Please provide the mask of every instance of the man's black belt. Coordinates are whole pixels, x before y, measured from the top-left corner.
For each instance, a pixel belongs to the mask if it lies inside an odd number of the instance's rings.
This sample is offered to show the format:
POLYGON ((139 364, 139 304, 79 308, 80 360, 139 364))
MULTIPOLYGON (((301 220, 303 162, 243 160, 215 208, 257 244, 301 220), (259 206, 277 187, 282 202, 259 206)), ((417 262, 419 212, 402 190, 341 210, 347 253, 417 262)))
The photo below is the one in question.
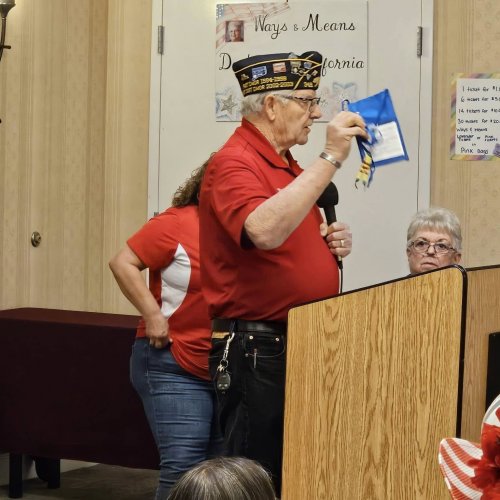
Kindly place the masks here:
POLYGON ((277 321, 265 321, 263 320, 259 321, 225 318, 217 318, 212 320, 212 330, 218 332, 227 332, 231 331, 240 332, 268 333, 280 335, 286 334, 286 323, 277 321))

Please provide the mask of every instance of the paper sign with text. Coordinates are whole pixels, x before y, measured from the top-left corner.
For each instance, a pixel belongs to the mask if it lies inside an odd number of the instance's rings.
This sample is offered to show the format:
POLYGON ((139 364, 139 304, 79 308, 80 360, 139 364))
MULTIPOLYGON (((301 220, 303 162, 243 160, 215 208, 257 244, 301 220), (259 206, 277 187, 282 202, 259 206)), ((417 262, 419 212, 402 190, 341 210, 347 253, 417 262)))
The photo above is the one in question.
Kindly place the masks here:
POLYGON ((292 52, 298 55, 307 51, 316 51, 322 54, 321 82, 316 95, 321 98, 320 105, 323 116, 319 121, 329 121, 339 111, 344 100, 355 101, 366 94, 368 68, 367 53, 368 25, 367 2, 354 0, 335 2, 315 1, 291 3, 285 2, 218 4, 216 14, 215 66, 216 90, 215 101, 216 121, 239 121, 242 96, 240 88, 232 70, 232 64, 236 61, 254 55, 292 52))
POLYGON ((500 160, 500 73, 484 74, 469 74, 457 73, 454 78, 452 84, 452 109, 450 158, 456 160, 500 160))

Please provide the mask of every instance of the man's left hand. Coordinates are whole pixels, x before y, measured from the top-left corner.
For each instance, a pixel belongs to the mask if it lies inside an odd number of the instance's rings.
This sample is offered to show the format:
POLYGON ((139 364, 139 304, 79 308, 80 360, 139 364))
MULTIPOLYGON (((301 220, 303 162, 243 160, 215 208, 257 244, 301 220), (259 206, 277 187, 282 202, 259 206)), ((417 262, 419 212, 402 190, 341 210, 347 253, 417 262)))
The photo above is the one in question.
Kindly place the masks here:
POLYGON ((320 229, 321 234, 325 239, 332 254, 343 258, 350 254, 352 249, 352 234, 348 225, 341 222, 335 222, 328 226, 326 223, 321 224, 320 229))

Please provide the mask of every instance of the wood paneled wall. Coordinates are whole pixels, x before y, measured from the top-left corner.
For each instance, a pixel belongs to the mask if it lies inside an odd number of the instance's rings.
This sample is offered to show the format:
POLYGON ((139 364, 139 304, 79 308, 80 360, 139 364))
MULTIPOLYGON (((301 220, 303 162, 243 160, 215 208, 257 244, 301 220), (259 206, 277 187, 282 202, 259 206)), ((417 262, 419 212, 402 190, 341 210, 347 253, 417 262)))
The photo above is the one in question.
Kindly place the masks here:
POLYGON ((500 71, 500 3, 496 0, 435 0, 434 33, 432 151, 431 188, 431 204, 444 206, 456 211, 462 223, 464 244, 463 253, 464 264, 468 267, 500 264, 500 219, 498 215, 500 208, 500 161, 462 161, 450 160, 451 81, 453 73, 488 73, 500 71))
POLYGON ((136 310, 125 298, 119 289, 106 263, 125 243, 126 239, 147 221, 149 138, 149 105, 152 10, 151 0, 108 0, 109 7, 108 34, 106 130, 104 221, 103 258, 103 304, 106 311, 137 314, 136 310))
POLYGON ((0 308, 25 306, 117 312, 122 311, 133 312, 121 295, 107 266, 108 260, 134 230, 144 223, 147 213, 148 126, 151 22, 151 2, 147 0, 90 0, 75 2, 71 0, 22 0, 10 12, 7 22, 7 42, 13 49, 4 52, 0 67, 0 193, 0 308), (39 248, 31 247, 30 234, 36 230, 43 236, 39 248))
POLYGON ((486 398, 488 362, 488 346, 489 334, 500 331, 500 267, 469 270, 467 274, 468 288, 466 337, 464 358, 463 403, 461 437, 476 442, 480 442, 482 422, 487 405, 486 398))

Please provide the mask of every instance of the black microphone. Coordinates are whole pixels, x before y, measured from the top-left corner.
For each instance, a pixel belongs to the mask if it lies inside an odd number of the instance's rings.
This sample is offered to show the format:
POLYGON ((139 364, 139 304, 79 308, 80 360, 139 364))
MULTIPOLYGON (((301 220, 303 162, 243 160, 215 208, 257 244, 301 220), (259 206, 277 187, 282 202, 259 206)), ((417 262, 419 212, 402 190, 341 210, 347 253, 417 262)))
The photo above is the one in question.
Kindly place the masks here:
POLYGON ((326 187, 324 191, 320 196, 317 201, 317 205, 324 210, 325 215, 328 226, 329 225, 337 221, 336 216, 335 209, 335 205, 337 205, 339 200, 338 191, 334 183, 330 182, 326 187))
MULTIPOLYGON (((320 196, 317 201, 317 205, 324 210, 326 220, 328 225, 330 225, 337 221, 335 209, 335 205, 337 205, 339 200, 338 191, 334 183, 330 182, 320 196)), ((337 256, 338 265, 339 269, 343 269, 343 263, 341 257, 337 256)))

